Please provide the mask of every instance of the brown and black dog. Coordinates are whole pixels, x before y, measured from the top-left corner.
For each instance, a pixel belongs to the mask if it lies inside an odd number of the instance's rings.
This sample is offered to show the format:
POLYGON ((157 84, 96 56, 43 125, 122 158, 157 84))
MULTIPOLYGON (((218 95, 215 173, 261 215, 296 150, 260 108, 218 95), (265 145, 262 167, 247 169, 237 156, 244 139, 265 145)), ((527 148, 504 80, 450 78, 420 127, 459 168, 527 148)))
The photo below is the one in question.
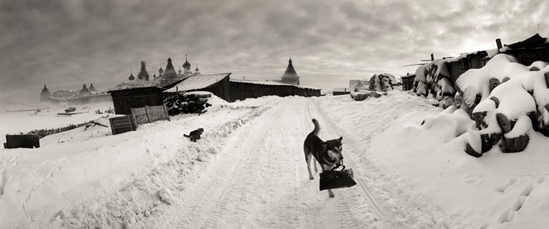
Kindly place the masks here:
MULTIPOLYGON (((338 165, 342 164, 343 157, 342 154, 342 137, 335 139, 329 140, 325 142, 321 140, 318 136, 320 129, 319 122, 315 119, 311 119, 314 125, 314 129, 306 138, 304 142, 304 147, 305 159, 307 163, 307 168, 309 173, 309 177, 312 181, 314 178, 310 167, 311 157, 312 155, 321 166, 323 171, 328 171, 338 165)), ((335 197, 331 189, 328 190, 330 197, 335 197)), ((318 172, 316 164, 313 160, 315 172, 318 172)))

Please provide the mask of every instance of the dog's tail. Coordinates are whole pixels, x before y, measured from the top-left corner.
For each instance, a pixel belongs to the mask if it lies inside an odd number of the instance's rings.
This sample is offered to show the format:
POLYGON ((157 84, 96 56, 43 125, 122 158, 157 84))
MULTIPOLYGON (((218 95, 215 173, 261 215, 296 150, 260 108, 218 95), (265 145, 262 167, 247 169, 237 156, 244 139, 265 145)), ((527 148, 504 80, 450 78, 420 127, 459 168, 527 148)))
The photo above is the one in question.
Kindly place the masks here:
POLYGON ((318 121, 316 119, 312 119, 312 121, 314 125, 314 130, 311 132, 315 135, 319 135, 318 134, 320 130, 320 127, 318 121))
POLYGON ((190 135, 183 134, 185 135, 182 136, 186 137, 190 137, 190 135))

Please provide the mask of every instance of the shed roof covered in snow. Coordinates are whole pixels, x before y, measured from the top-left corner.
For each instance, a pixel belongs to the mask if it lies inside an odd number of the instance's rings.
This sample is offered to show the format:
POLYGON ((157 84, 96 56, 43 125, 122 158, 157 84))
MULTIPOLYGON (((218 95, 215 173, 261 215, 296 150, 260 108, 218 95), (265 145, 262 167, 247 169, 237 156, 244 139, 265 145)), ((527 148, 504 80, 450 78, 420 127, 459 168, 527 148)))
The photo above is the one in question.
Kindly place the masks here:
POLYGON ((303 86, 295 85, 278 81, 260 81, 246 80, 230 79, 230 82, 240 83, 251 84, 263 85, 278 86, 291 86, 296 88, 307 89, 317 89, 319 88, 303 86))
MULTIPOLYGON (((132 80, 130 81, 122 82, 113 88, 109 89, 109 91, 113 91, 130 89, 135 88, 144 88, 154 86, 154 82, 150 81, 140 80, 132 80)), ((160 88, 157 84, 156 87, 160 88)))
POLYGON ((522 41, 507 45, 506 46, 513 49, 522 48, 531 48, 536 47, 548 42, 548 39, 542 37, 537 33, 531 37, 526 39, 527 40, 522 41))
POLYGON ((187 78, 169 89, 165 91, 167 92, 188 91, 199 90, 207 88, 221 81, 225 78, 229 77, 231 73, 218 73, 220 74, 199 75, 187 78))

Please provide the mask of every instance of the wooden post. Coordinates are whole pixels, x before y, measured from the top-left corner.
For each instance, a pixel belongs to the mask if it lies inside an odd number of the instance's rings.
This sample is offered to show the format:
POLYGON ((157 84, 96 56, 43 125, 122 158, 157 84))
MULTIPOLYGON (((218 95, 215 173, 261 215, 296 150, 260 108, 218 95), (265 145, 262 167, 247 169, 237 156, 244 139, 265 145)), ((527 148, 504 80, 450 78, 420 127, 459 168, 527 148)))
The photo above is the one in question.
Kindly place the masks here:
POLYGON ((163 106, 164 112, 167 120, 171 122, 167 109, 165 105, 166 104, 161 105, 163 106))
MULTIPOLYGON (((126 115, 127 118, 130 125, 130 129, 133 131, 134 131, 133 126, 133 124, 130 116, 128 115, 126 115)), ((132 111, 132 115, 133 117, 133 113, 132 111)), ((134 115, 134 119, 135 121, 135 117, 134 115)))
POLYGON ((147 117, 148 124, 149 123, 151 123, 150 115, 149 110, 149 105, 148 107, 146 104, 145 109, 147 117))

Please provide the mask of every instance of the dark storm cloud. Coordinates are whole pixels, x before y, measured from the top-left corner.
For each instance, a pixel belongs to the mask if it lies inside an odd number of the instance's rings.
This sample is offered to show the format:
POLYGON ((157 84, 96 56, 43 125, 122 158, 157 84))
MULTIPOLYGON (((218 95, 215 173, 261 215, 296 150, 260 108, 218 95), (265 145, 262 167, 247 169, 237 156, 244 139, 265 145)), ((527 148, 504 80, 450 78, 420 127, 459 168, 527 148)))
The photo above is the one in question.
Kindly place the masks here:
POLYGON ((364 78, 380 72, 389 72, 399 75, 416 69, 400 67, 429 57, 430 52, 437 57, 460 55, 458 53, 495 48, 495 39, 499 37, 507 44, 527 38, 537 32, 537 23, 541 23, 541 35, 547 36, 548 26, 545 19, 549 14, 549 0, 490 0, 486 1, 468 0, 439 1, 425 0, 350 1, 312 0, 234 0, 188 1, 166 0, 157 1, 145 0, 1 0, 0 5, 0 89, 3 100, 10 91, 24 92, 37 98, 44 82, 52 90, 81 88, 83 83, 92 83, 100 90, 106 90, 127 79, 131 70, 136 76, 141 60, 146 60, 149 74, 158 74, 157 69, 165 67, 167 58, 171 57, 178 70, 188 53, 193 70, 198 64, 202 73, 233 72, 233 78, 276 79, 281 76, 291 56, 304 84, 328 89, 348 85, 348 79, 364 78))

